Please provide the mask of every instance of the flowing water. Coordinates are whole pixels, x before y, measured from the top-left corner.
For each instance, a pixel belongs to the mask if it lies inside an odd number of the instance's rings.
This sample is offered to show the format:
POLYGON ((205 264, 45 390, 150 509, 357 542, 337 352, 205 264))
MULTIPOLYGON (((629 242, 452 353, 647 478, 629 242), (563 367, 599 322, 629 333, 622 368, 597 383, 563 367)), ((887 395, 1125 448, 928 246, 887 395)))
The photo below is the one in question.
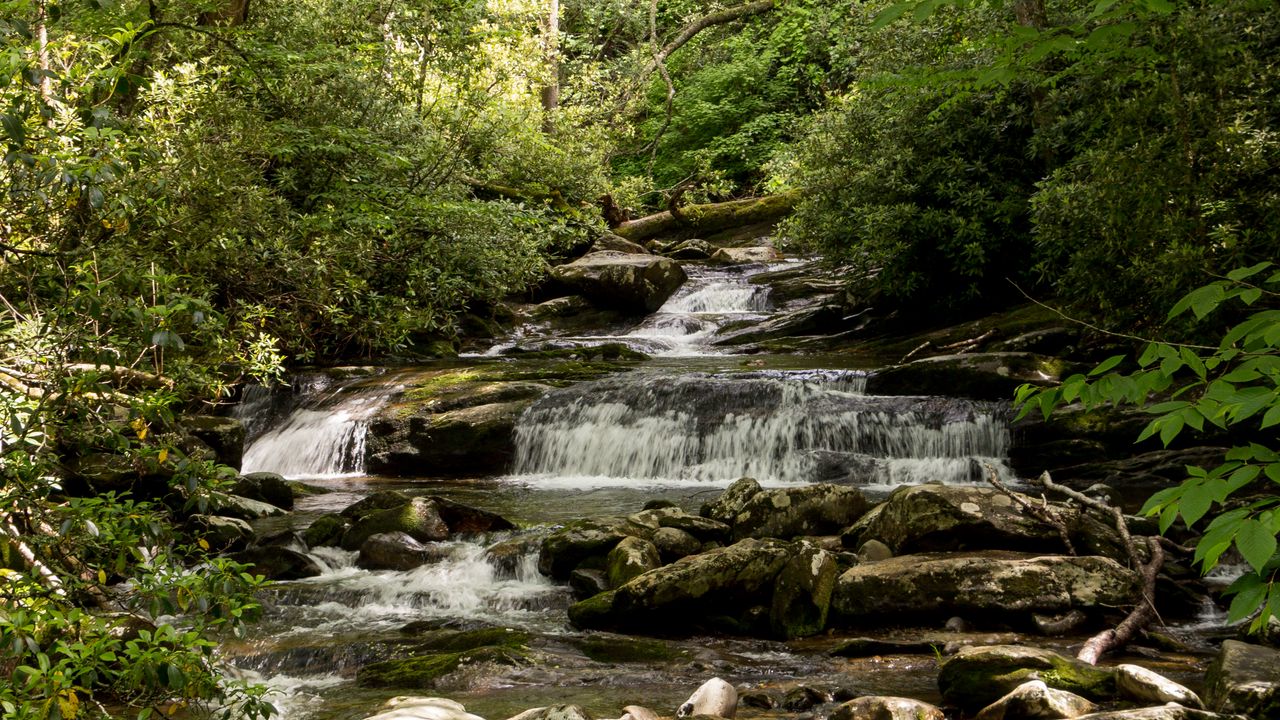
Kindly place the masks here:
MULTIPOLYGON (((749 282, 758 266, 745 272, 694 267, 687 285, 645 321, 612 335, 558 339, 583 344, 624 341, 640 350, 682 360, 649 362, 643 369, 555 390, 533 405, 517 422, 515 467, 510 475, 458 479, 365 477, 362 464, 368 419, 403 390, 411 373, 349 379, 308 376, 284 399, 255 391, 240 408, 252 435, 243 470, 270 470, 326 488, 329 493, 303 498, 290 516, 260 521, 259 533, 302 529, 322 513, 334 512, 379 489, 438 495, 500 513, 523 530, 438 544, 436 561, 411 571, 369 571, 354 566, 355 554, 325 547, 311 553, 325 570, 318 578, 280 584, 264 598, 265 616, 254 637, 224 648, 240 672, 269 684, 286 720, 345 720, 364 717, 396 691, 357 688, 353 679, 360 666, 408 652, 422 627, 471 628, 493 625, 529 632, 533 664, 458 674, 445 686, 416 691, 456 699, 477 715, 498 720, 539 705, 580 703, 598 717, 617 717, 625 704, 643 704, 667 715, 698 685, 716 674, 737 683, 783 689, 798 683, 937 700, 935 657, 909 656, 848 660, 827 655, 835 640, 822 637, 789 643, 726 638, 649 641, 642 661, 599 656, 599 644, 636 642, 607 634, 576 632, 565 621, 571 593, 536 571, 537 538, 549 526, 573 519, 636 512, 649 500, 665 499, 692 511, 738 477, 750 475, 771 486, 826 481, 855 484, 878 496, 905 482, 979 482, 983 464, 993 465, 1012 482, 1004 462, 1010 443, 1006 405, 943 398, 870 396, 865 393, 866 371, 792 358, 771 369, 745 369, 735 360, 707 362, 721 355, 709 342, 717 330, 735 319, 762 319, 771 312, 767 292, 749 282), (516 552, 489 552, 499 542, 516 552)), ((759 717, 760 711, 742 708, 739 715, 759 717)))

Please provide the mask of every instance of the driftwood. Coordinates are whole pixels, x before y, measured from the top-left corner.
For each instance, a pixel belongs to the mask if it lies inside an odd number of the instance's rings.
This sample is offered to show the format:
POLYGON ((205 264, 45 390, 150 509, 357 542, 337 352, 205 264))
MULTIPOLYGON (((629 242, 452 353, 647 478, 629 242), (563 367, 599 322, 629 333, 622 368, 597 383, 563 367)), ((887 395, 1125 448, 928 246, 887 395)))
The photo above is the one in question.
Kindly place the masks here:
POLYGON ((615 233, 634 242, 641 242, 658 236, 683 232, 705 234, 775 220, 789 213, 799 199, 799 193, 792 192, 783 194, 711 204, 689 205, 680 208, 678 215, 668 210, 623 223, 614 229, 615 233))
POLYGON ((1070 532, 1065 523, 1053 512, 1045 498, 1040 506, 1030 502, 1023 496, 1010 490, 1000 481, 998 473, 994 466, 988 463, 983 463, 988 475, 988 482, 1011 499, 1034 517, 1055 528, 1069 554, 1077 555, 1074 546, 1070 539, 1070 532))

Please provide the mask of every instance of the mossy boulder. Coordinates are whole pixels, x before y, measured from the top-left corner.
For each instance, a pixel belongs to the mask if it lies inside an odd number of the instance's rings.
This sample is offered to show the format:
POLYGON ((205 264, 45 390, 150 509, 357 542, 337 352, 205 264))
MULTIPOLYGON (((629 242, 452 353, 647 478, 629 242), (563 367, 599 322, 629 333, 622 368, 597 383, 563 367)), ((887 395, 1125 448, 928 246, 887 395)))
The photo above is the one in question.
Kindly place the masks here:
POLYGON ((660 640, 640 637, 633 637, 603 633, 595 633, 571 642, 591 660, 604 663, 659 663, 672 662, 687 657, 688 653, 660 640))
POLYGON ((662 562, 659 552, 653 543, 645 539, 633 536, 624 538, 610 551, 606 558, 606 576, 610 588, 620 587, 634 578, 650 570, 660 567, 662 562))
POLYGON ((445 553, 440 548, 422 544, 406 533, 398 531, 394 532, 373 534, 360 545, 356 565, 361 568, 375 570, 410 570, 425 564, 441 559, 445 553))
MULTIPOLYGON (((882 541, 894 554, 983 549, 1010 549, 1061 553, 1066 551, 1058 531, 1052 526, 1031 515, 1008 495, 992 488, 930 484, 900 487, 842 534, 845 546, 856 548, 871 540, 882 541)), ((1071 523, 1079 512, 1062 506, 1054 506, 1065 523, 1071 523)))
POLYGON ((448 539, 451 531, 440 514, 434 502, 425 498, 413 498, 408 502, 396 507, 374 511, 358 519, 343 535, 341 547, 347 550, 358 550, 367 539, 376 534, 402 532, 420 542, 435 542, 448 539))
POLYGON ((652 529, 634 523, 624 518, 585 519, 573 522, 555 531, 544 540, 539 555, 539 572, 558 580, 567 580, 575 568, 587 561, 595 559, 602 568, 604 558, 624 538, 632 536, 647 538, 652 536, 652 529))
POLYGON ((348 521, 339 514, 327 513, 316 518, 303 532, 303 540, 309 549, 324 546, 339 546, 343 535, 349 526, 348 521))
POLYGON ((255 500, 267 503, 286 510, 293 509, 295 501, 295 490, 281 475, 271 472, 255 472, 243 475, 237 478, 231 488, 232 493, 255 500))
POLYGON ((514 666, 524 661, 524 653, 505 647, 486 646, 459 652, 436 653, 363 665, 357 673, 356 684, 365 687, 405 688, 417 689, 434 688, 441 679, 462 668, 486 663, 514 666))
POLYGON ((713 501, 704 504, 700 510, 700 515, 729 526, 748 501, 762 490, 761 486, 754 478, 744 477, 735 481, 713 501))
POLYGON ((1099 557, 1047 556, 1000 551, 982 551, 957 553, 907 555, 851 567, 839 577, 832 602, 833 622, 854 626, 889 617, 917 620, 953 616, 998 616, 1008 619, 1009 613, 1061 613, 1073 609, 1086 610, 1128 605, 1136 598, 1139 585, 1138 575, 1111 559, 1099 557))
POLYGON ((838 565, 835 555, 811 543, 797 542, 795 551, 777 576, 770 606, 770 626, 773 636, 782 639, 791 639, 819 634, 826 626, 830 602, 838 572, 838 565))
POLYGON ((1046 649, 1009 645, 964 648, 940 666, 938 678, 939 688, 946 700, 967 711, 975 711, 988 706, 1024 683, 1033 680, 1043 681, 1048 687, 1066 691, 1094 700, 1106 700, 1114 697, 1116 690, 1114 670, 1090 665, 1046 649))
POLYGON ((589 299, 598 306, 635 314, 645 314, 657 310, 686 279, 686 275, 678 263, 670 259, 647 254, 606 251, 590 253, 570 263, 552 268, 551 276, 554 280, 589 299))
POLYGON ((867 511, 869 504, 864 495, 856 488, 831 484, 817 484, 801 487, 779 488, 755 493, 741 507, 731 523, 734 539, 773 537, 785 539, 800 536, 834 534, 854 523, 867 511))

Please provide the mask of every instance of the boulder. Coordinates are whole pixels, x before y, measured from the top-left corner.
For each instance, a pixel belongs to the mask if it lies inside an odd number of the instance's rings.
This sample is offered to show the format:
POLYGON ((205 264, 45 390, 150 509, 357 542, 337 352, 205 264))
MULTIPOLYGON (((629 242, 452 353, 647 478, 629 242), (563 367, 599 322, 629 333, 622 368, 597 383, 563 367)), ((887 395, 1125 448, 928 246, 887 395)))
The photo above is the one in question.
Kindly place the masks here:
POLYGON ((969 711, 987 707, 1029 680, 1042 680, 1047 686, 1098 700, 1108 699, 1115 694, 1114 671, 1089 665, 1046 649, 1006 645, 963 648, 939 667, 938 686, 947 701, 969 711))
POLYGON ((558 580, 566 580, 575 568, 585 561, 596 559, 603 568, 603 559, 624 538, 631 536, 647 538, 652 536, 652 532, 647 528, 635 524, 624 518, 601 518, 575 521, 551 533, 543 542, 539 555, 538 569, 543 574, 558 580))
POLYGON ((1164 706, 1093 713, 1079 716, 1074 720, 1272 720, 1275 716, 1245 716, 1233 714, 1222 714, 1184 707, 1173 703, 1164 706))
POLYGON ((604 570, 585 568, 577 568, 572 571, 569 578, 569 584, 576 599, 583 600, 608 591, 610 587, 604 570))
POLYGON ((592 716, 586 709, 576 705, 555 705, 557 706, 542 707, 530 709, 513 716, 508 720, 593 720, 592 716))
POLYGON ((1280 718, 1280 650, 1227 639, 1206 674, 1206 700, 1209 707, 1217 712, 1241 714, 1251 718, 1280 718))
POLYGON ((368 717, 363 720, 485 720, 480 717, 466 712, 464 706, 455 701, 442 698, 403 696, 398 696, 384 703, 377 714, 368 717))
POLYGON ((333 513, 327 513, 316 518, 303 532, 303 541, 309 549, 324 546, 339 546, 342 538, 350 524, 340 515, 333 513))
POLYGON ((1041 385, 1057 382, 1063 369, 1062 362, 1053 358, 1029 353, 1003 352, 999 353, 976 353, 931 357, 879 370, 868 378, 866 392, 877 395, 942 395, 984 400, 1009 400, 1019 385, 1026 383, 1041 385))
POLYGON ((354 521, 359 519, 373 512, 401 506, 411 501, 411 496, 403 492, 394 490, 385 490, 376 492, 344 508, 340 513, 341 517, 354 521))
POLYGON ((855 522, 867 511, 868 503, 861 491, 851 487, 828 484, 819 484, 799 487, 781 488, 758 492, 743 504, 732 523, 734 539, 774 537, 783 539, 805 535, 819 535, 835 533, 855 522))
POLYGON ((281 475, 271 472, 256 472, 243 475, 237 478, 231 489, 232 493, 255 500, 267 503, 286 510, 293 510, 295 499, 294 489, 281 475))
POLYGON ((509 530, 515 527, 511 522, 496 513, 462 504, 434 495, 429 495, 424 498, 431 501, 451 532, 455 534, 473 534, 509 530))
POLYGON ((590 253, 570 263, 552 268, 551 273, 552 278, 586 297, 599 306, 636 314, 646 314, 657 310, 687 278, 683 270, 674 260, 647 254, 603 251, 590 253))
POLYGON ((698 553, 702 549, 702 544, 697 538, 685 531, 670 527, 661 527, 654 533, 652 542, 663 562, 672 562, 681 558, 698 553))
POLYGON ((438 413, 422 412, 405 415, 383 412, 370 423, 366 454, 367 471, 387 475, 456 475, 505 470, 514 455, 513 431, 518 417, 534 400, 530 399, 487 403, 438 413))
POLYGON ((204 540, 213 552, 235 552, 245 549, 254 538, 254 531, 245 520, 215 515, 192 515, 186 522, 187 531, 196 538, 204 540))
POLYGON ((440 559, 443 553, 419 542, 405 532, 393 532, 373 534, 360 545, 356 565, 361 568, 375 570, 409 570, 440 559))
POLYGON ((628 705, 623 708, 624 715, 618 720, 659 720, 659 716, 652 710, 646 707, 635 705, 628 705))
POLYGON ((701 542, 725 542, 729 540, 731 535, 731 527, 725 523, 712 519, 682 512, 676 514, 660 517, 658 522, 660 528, 668 528, 686 533, 701 542))
POLYGON ((606 558, 606 576, 609 587, 613 589, 621 586, 638 576, 662 565, 658 549, 654 544, 642 538, 632 536, 622 539, 609 553, 606 558))
POLYGON ((662 250, 662 254, 677 260, 692 261, 707 260, 718 250, 705 240, 697 239, 689 239, 662 250))
POLYGON ((312 558, 304 553, 284 547, 258 547, 231 554, 231 559, 251 566, 248 571, 254 575, 261 575, 271 580, 284 581, 320 576, 323 571, 322 567, 312 558))
POLYGON ((829 717, 829 720, 945 720, 945 715, 939 708, 924 702, 908 698, 885 696, 867 696, 848 701, 837 707, 829 717))
POLYGON ((735 346, 762 342, 787 337, 833 334, 843 329, 844 310, 837 304, 816 304, 811 306, 777 314, 765 320, 738 327, 728 326, 720 332, 713 344, 719 346, 735 346))
POLYGON ((835 555, 808 542, 797 542, 794 554, 783 567, 776 580, 770 610, 770 627, 774 637, 785 640, 819 634, 825 628, 832 594, 838 571, 835 555))
POLYGON ((1042 680, 1032 680, 1022 684, 981 711, 975 716, 974 720, 1025 720, 1029 718, 1075 718, 1093 711, 1096 707, 1093 703, 1079 695, 1049 687, 1042 680))
MULTIPOLYGON (((1049 524, 1035 518, 1006 494, 993 488, 926 484, 899 488, 844 533, 843 539, 847 547, 858 547, 869 540, 880 540, 895 554, 965 550, 998 549, 1015 549, 1023 551, 1066 552, 1058 531, 1049 524)), ((1062 508, 1061 513, 1066 521, 1078 513, 1062 508)))
POLYGON ((181 428, 202 442, 213 451, 217 462, 237 469, 241 467, 246 436, 246 430, 244 424, 236 418, 207 415, 182 415, 177 422, 181 428))
POLYGON ((771 603, 775 579, 796 550, 794 545, 775 540, 748 539, 730 546, 691 556, 638 576, 615 590, 580 602, 569 608, 569 619, 581 628, 612 629, 662 635, 683 630, 713 629, 744 634, 767 634, 768 608, 771 603))
POLYGON ((590 247, 589 253, 610 251, 622 253, 646 255, 650 253, 644 246, 626 239, 616 234, 606 231, 601 234, 590 247))
POLYGON ((344 533, 341 543, 342 548, 348 550, 358 550, 370 536, 382 533, 403 532, 419 542, 434 542, 448 539, 450 530, 441 517, 433 501, 423 498, 414 498, 400 506, 372 512, 355 521, 350 529, 344 533))
POLYGON ((684 718, 696 716, 708 716, 731 719, 736 715, 738 697, 736 689, 729 683, 717 677, 709 680, 699 687, 676 711, 676 718, 684 718))
POLYGON ((210 504, 213 511, 220 515, 228 517, 235 517, 246 521, 269 517, 285 515, 285 510, 269 503, 233 494, 216 494, 210 504))
POLYGON ((798 685, 785 692, 780 704, 783 709, 798 712, 806 711, 831 700, 830 692, 807 685, 798 685))
POLYGON ((747 477, 743 477, 734 482, 713 501, 703 505, 700 510, 700 516, 722 523, 728 527, 745 505, 753 496, 761 491, 761 487, 755 479, 747 477))
POLYGON ((1149 669, 1131 664, 1121 664, 1116 666, 1116 682, 1119 693, 1125 698, 1142 703, 1155 703, 1164 704, 1172 702, 1190 708, 1203 709, 1204 705, 1199 696, 1189 689, 1149 669))
POLYGON ((546 535, 539 533, 530 533, 499 541, 486 548, 485 553, 485 560, 496 569, 498 576, 505 578, 513 578, 519 576, 523 565, 528 557, 537 553, 546 535))
POLYGON ((782 259, 782 255, 775 248, 767 246, 753 246, 755 247, 719 248, 714 251, 709 258, 712 263, 719 264, 744 264, 776 262, 782 259))
POLYGON ((1074 608, 1087 609, 1128 605, 1138 593, 1138 576, 1111 559, 1098 557, 1046 556, 998 551, 983 551, 962 553, 908 555, 851 567, 839 577, 831 607, 837 623, 859 624, 875 618, 965 615, 1007 616, 1011 612, 1064 612, 1074 608))

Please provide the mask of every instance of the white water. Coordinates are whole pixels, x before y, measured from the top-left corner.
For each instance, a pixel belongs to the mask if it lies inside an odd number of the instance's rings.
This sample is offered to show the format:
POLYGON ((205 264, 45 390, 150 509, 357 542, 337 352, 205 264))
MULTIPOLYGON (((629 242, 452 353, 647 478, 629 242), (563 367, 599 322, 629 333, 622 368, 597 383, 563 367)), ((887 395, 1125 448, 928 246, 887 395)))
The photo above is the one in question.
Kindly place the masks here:
POLYGON ((571 388, 549 396, 527 411, 516 428, 517 452, 515 475, 537 485, 562 486, 569 482, 598 487, 607 478, 671 481, 723 482, 747 475, 769 483, 789 484, 833 480, 881 487, 932 481, 967 482, 979 479, 977 463, 989 462, 1001 470, 1011 438, 1000 406, 913 398, 874 398, 844 389, 860 384, 844 377, 827 382, 788 378, 784 372, 761 376, 718 377, 695 374, 658 376, 635 373, 571 388))
POLYGON ((365 378, 334 383, 316 376, 302 389, 298 405, 283 422, 258 436, 245 450, 242 466, 242 472, 271 471, 290 478, 316 478, 363 474, 368 420, 401 388, 393 383, 379 383, 370 387, 360 387, 365 378))

